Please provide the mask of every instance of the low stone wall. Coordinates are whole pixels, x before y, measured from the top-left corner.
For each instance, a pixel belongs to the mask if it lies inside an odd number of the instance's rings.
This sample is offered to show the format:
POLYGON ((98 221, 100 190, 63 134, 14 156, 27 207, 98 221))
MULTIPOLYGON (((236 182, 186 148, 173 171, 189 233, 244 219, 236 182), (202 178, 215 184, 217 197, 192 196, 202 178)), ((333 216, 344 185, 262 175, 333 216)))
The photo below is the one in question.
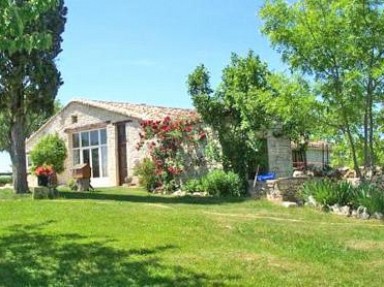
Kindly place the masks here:
POLYGON ((274 180, 267 180, 266 185, 266 196, 268 200, 275 201, 285 201, 298 202, 299 200, 297 196, 298 189, 310 178, 306 177, 287 177, 285 178, 281 178, 274 180))
POLYGON ((54 199, 58 197, 58 192, 55 188, 49 187, 40 186, 38 187, 33 187, 32 190, 32 198, 36 200, 39 199, 54 199))

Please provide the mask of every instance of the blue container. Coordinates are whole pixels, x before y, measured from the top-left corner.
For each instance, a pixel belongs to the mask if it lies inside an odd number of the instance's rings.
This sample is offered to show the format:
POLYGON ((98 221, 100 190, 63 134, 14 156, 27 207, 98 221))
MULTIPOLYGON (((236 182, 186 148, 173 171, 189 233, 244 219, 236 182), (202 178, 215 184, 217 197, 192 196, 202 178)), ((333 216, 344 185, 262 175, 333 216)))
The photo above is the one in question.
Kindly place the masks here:
POLYGON ((271 172, 270 173, 262 174, 258 175, 257 177, 257 181, 264 182, 267 180, 270 180, 275 179, 276 175, 275 173, 271 172))

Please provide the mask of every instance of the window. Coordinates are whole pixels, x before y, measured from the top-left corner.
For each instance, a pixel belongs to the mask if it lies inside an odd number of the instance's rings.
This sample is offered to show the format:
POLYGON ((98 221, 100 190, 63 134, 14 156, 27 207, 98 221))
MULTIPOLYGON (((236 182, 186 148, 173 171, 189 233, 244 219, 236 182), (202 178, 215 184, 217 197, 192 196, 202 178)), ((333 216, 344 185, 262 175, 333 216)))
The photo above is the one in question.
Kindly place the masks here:
POLYGON ((90 134, 90 143, 93 147, 93 145, 98 145, 99 143, 99 131, 97 130, 95 131, 91 131, 90 134))
POLYGON ((74 148, 78 148, 80 145, 80 140, 78 132, 77 134, 73 134, 72 137, 73 146, 74 148))
POLYGON ((78 121, 78 116, 77 115, 73 115, 72 114, 71 119, 72 124, 79 122, 78 121))
POLYGON ((108 171, 107 136, 106 129, 98 129, 96 130, 90 130, 72 134, 72 138, 73 164, 89 163, 92 169, 92 178, 108 177, 108 171))
POLYGON ((82 132, 81 135, 81 145, 82 147, 86 147, 89 146, 89 132, 82 132))
POLYGON ((29 154, 26 154, 26 158, 27 168, 28 170, 31 166, 32 168, 32 163, 31 158, 29 154))

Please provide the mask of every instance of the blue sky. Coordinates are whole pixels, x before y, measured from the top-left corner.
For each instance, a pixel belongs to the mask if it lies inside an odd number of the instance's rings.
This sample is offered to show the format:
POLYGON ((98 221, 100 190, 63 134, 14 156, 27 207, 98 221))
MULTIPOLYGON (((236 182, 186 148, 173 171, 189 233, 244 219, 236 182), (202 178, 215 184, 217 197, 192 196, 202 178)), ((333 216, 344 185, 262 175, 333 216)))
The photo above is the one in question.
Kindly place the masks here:
MULTIPOLYGON (((210 70, 212 87, 219 83, 222 69, 228 64, 231 52, 245 55, 251 48, 274 70, 281 70, 282 66, 279 55, 270 48, 268 41, 260 32, 261 22, 257 14, 264 1, 260 0, 118 0, 111 1, 98 0, 65 0, 69 11, 62 45, 63 51, 59 56, 57 63, 62 74, 64 85, 59 89, 58 98, 64 105, 74 98, 81 98, 149 104, 179 107, 193 107, 187 92, 186 83, 188 74, 199 64, 203 63, 210 70)), ((10 161, 7 155, 1 154, 0 159, 0 171, 9 170, 10 161)))

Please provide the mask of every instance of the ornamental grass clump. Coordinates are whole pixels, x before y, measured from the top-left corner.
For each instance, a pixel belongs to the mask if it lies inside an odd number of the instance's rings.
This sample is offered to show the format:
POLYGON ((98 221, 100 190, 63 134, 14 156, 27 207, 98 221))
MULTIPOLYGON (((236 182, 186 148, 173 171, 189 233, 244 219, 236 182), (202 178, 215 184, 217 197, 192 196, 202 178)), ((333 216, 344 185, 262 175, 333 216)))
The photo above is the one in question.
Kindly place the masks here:
POLYGON ((362 184, 355 188, 354 198, 353 203, 353 208, 358 208, 359 206, 363 206, 367 208, 368 213, 372 215, 373 213, 378 212, 384 214, 384 191, 378 187, 372 184, 366 184, 362 184))
POLYGON ((361 206, 366 208, 368 213, 371 215, 376 212, 384 213, 384 191, 375 185, 368 183, 363 183, 357 186, 355 186, 345 181, 332 181, 328 179, 317 181, 310 181, 305 183, 301 188, 299 192, 300 198, 305 202, 309 201, 309 197, 311 196, 321 205, 326 209, 331 206, 337 204, 341 206, 349 206, 355 210, 361 206))
POLYGON ((314 199, 320 204, 324 206, 330 206, 336 204, 343 205, 350 205, 353 201, 355 194, 354 187, 350 183, 343 181, 338 182, 327 179, 324 179, 319 181, 309 181, 304 184, 299 191, 299 195, 303 201, 308 201, 309 196, 313 196, 314 199))

